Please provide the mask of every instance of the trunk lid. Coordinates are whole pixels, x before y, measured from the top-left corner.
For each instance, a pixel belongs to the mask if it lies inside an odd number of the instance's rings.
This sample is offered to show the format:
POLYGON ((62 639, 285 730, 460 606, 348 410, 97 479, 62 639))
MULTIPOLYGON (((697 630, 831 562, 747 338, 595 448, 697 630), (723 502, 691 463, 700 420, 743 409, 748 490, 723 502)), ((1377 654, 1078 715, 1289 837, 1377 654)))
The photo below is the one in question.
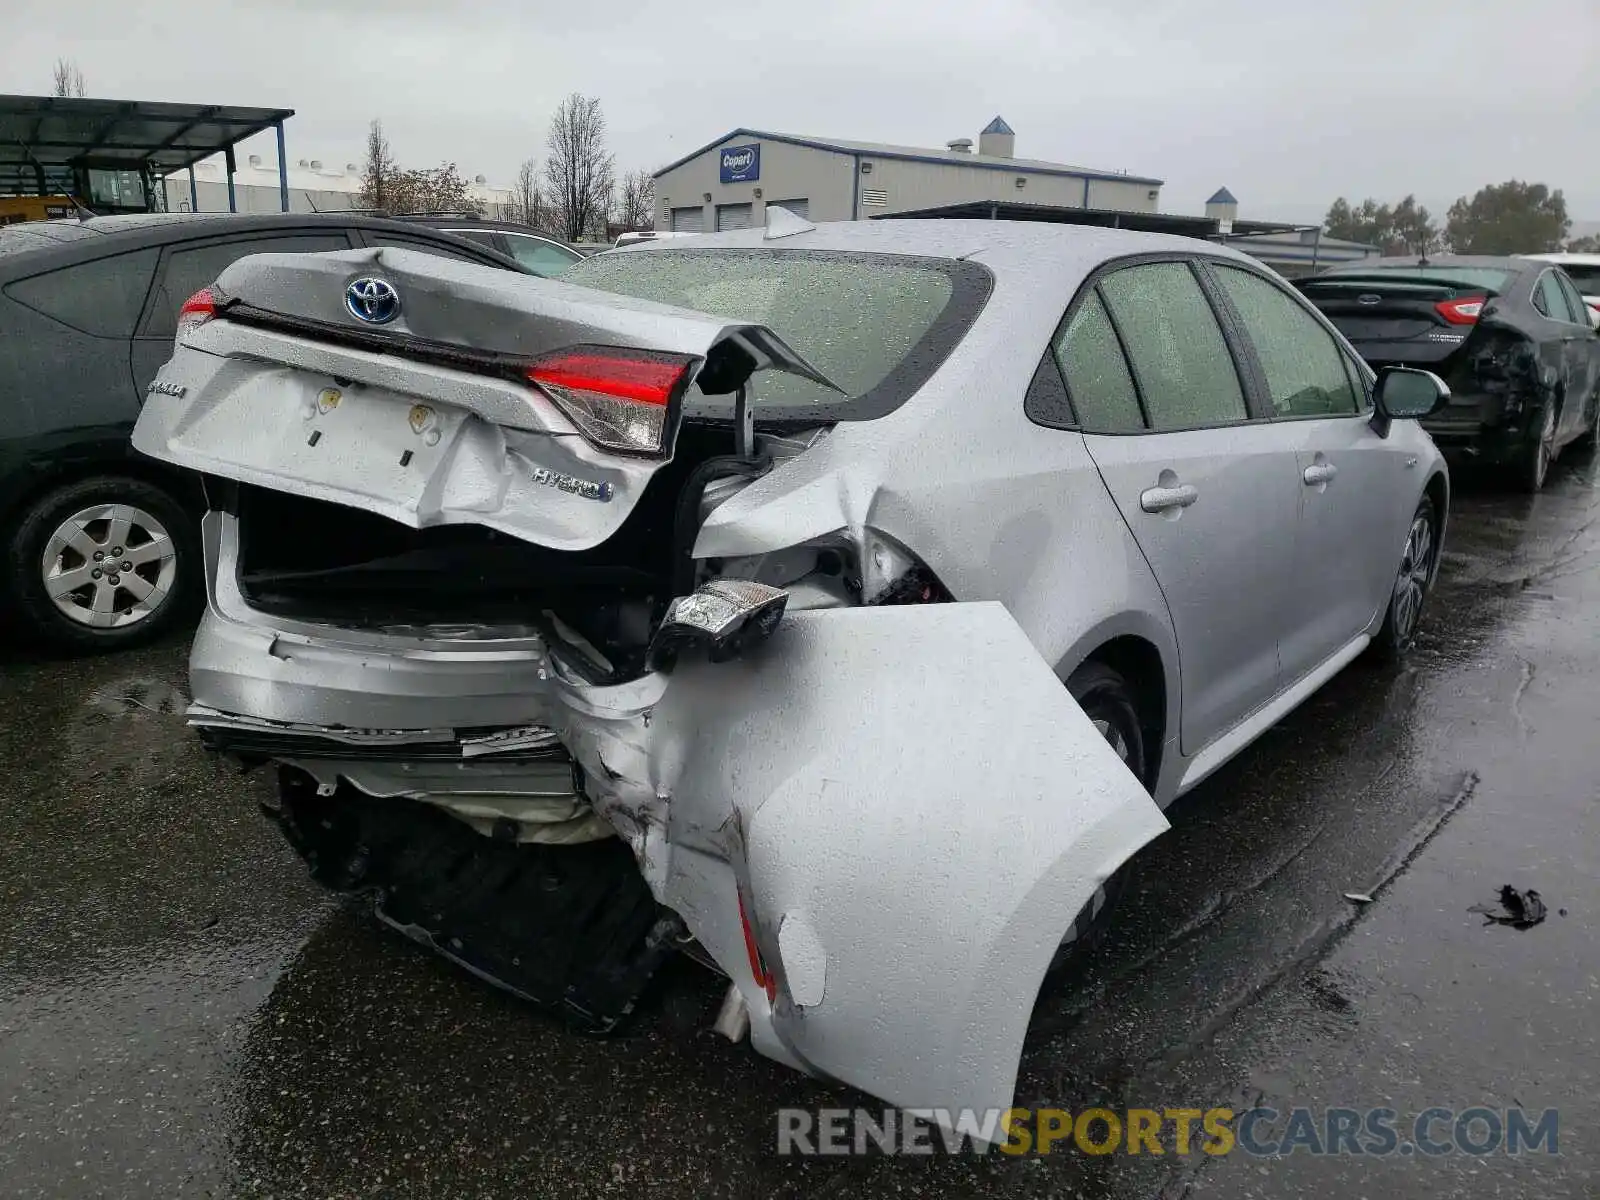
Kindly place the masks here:
POLYGON ((755 372, 773 368, 832 386, 770 328, 392 247, 312 255, 257 255, 238 260, 218 279, 215 315, 180 334, 174 356, 155 379, 134 431, 134 446, 145 454, 207 474, 367 510, 418 529, 434 525, 477 524, 551 549, 578 550, 601 544, 622 525, 657 471, 671 460, 684 393, 693 388, 712 394, 732 393, 755 372), (636 431, 641 414, 661 423, 658 452, 617 449, 606 430, 636 431), (655 392, 657 369, 669 371, 670 384, 655 392), (596 383, 590 368, 598 361, 610 375, 596 383))
POLYGON ((1465 304, 1476 298, 1486 300, 1497 294, 1495 290, 1466 280, 1458 281, 1413 277, 1397 271, 1366 274, 1335 274, 1298 282, 1301 292, 1333 322, 1369 363, 1375 366, 1398 365, 1419 366, 1439 372, 1446 371, 1455 363, 1475 327, 1470 320, 1450 319, 1444 313, 1454 304, 1465 304))

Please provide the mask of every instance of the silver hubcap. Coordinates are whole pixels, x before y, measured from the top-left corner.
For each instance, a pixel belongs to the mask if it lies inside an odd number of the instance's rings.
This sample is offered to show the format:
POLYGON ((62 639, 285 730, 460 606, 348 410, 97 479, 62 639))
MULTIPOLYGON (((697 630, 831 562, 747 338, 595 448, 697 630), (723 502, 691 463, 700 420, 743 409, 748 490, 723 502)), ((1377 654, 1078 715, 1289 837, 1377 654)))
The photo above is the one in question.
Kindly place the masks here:
POLYGON ((46 544, 41 564, 44 589, 57 608, 72 621, 95 628, 123 628, 145 620, 166 601, 175 581, 177 558, 174 542, 165 527, 146 511, 126 504, 109 504, 84 509, 61 522, 46 544))
POLYGON ((1394 626, 1397 637, 1403 642, 1411 636, 1417 624, 1431 573, 1434 540, 1431 524, 1425 516, 1418 515, 1414 520, 1409 533, 1394 591, 1394 626))

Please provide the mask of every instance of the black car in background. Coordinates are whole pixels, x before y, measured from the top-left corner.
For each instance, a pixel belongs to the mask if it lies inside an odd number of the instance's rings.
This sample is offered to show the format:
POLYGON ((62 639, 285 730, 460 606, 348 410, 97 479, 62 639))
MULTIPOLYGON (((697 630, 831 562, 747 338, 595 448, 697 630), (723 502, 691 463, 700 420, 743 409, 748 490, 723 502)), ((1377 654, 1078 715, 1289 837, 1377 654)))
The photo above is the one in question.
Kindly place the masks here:
POLYGON ((470 214, 425 213, 407 215, 397 218, 408 224, 422 225, 472 240, 513 258, 532 273, 547 277, 558 275, 586 256, 558 238, 526 225, 474 216, 470 214))
POLYGON ((1420 367, 1440 374, 1452 391, 1449 403, 1422 423, 1446 455, 1482 460, 1508 467, 1525 490, 1539 491, 1555 456, 1569 443, 1593 443, 1600 429, 1600 341, 1581 295, 1559 266, 1525 259, 1442 255, 1435 258, 1379 258, 1296 281, 1303 293, 1327 315, 1375 369, 1390 366, 1420 367))
POLYGON ((0 584, 0 611, 28 642, 81 651, 121 647, 159 634, 190 611, 201 581, 196 513, 203 510, 198 481, 135 453, 128 439, 147 389, 172 353, 179 308, 235 260, 251 253, 322 252, 372 246, 399 246, 523 273, 526 268, 487 247, 425 226, 352 214, 316 215, 151 214, 17 224, 0 228, 0 584))

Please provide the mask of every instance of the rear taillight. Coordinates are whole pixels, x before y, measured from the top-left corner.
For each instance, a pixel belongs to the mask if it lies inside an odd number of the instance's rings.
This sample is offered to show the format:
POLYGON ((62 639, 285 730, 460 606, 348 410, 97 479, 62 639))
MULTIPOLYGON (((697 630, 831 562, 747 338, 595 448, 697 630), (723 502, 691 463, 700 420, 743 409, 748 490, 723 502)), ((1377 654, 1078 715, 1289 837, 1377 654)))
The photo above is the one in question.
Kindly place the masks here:
POLYGON ((179 311, 176 330, 176 339, 181 341, 184 336, 208 322, 216 315, 220 300, 220 294, 214 288, 208 287, 197 292, 184 302, 179 311))
POLYGON ((1478 319, 1487 298, 1482 296, 1475 296, 1437 302, 1435 309, 1448 323, 1456 325, 1466 325, 1475 323, 1478 319))
POLYGON ((525 377, 544 391, 597 447, 626 453, 657 456, 669 452, 679 406, 693 360, 685 356, 608 347, 577 347, 544 356, 525 368, 525 377))

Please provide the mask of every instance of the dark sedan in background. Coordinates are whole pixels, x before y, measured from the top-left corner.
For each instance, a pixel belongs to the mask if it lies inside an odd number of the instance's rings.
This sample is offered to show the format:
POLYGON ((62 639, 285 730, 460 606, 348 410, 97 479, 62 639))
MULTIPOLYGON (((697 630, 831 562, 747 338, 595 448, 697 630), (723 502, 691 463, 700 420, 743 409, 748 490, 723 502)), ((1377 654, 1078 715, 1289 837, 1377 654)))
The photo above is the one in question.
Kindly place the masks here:
POLYGON ((1425 368, 1443 377, 1453 393, 1447 406, 1423 422, 1439 447, 1450 456, 1486 461, 1508 468, 1524 489, 1539 491, 1555 456, 1569 443, 1593 443, 1600 428, 1600 341, 1579 291, 1557 265, 1527 259, 1442 255, 1435 258, 1385 258, 1370 260, 1296 282, 1304 294, 1329 317, 1373 367, 1404 366, 1425 368))
POLYGON ((348 213, 320 215, 153 214, 16 224, 0 229, 0 612, 26 642, 79 651, 118 648, 156 635, 182 618, 201 583, 196 515, 202 508, 197 480, 133 452, 128 437, 157 371, 171 356, 183 304, 237 259, 253 253, 320 252, 395 245, 525 274, 528 268, 489 247, 424 225, 348 213))

